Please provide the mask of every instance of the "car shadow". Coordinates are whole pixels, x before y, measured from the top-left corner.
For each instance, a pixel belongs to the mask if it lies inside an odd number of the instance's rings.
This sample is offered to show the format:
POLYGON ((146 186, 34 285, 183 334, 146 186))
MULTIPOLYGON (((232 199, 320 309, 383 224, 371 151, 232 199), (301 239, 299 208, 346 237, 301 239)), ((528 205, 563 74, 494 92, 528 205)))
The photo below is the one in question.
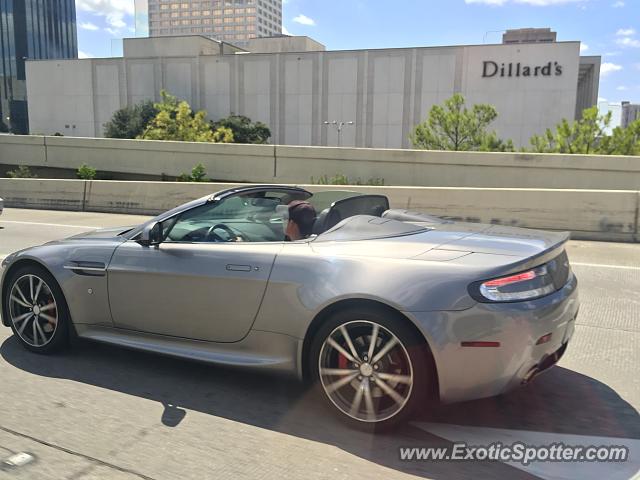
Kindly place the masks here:
POLYGON ((234 369, 223 368, 77 340, 71 350, 46 358, 25 351, 13 336, 0 345, 0 354, 4 360, 15 367, 34 375, 66 379, 152 400, 165 406, 160 422, 169 427, 177 427, 190 410, 199 412, 333 446, 366 460, 403 473, 436 479, 459 478, 500 478, 527 479, 538 478, 505 464, 492 462, 406 462, 399 459, 399 448, 409 446, 426 447, 451 445, 449 441, 429 433, 415 426, 422 421, 462 425, 596 436, 640 438, 640 418, 637 411, 608 386, 591 378, 564 368, 556 367, 538 378, 532 385, 504 396, 442 407, 391 433, 373 435, 349 428, 337 420, 308 389, 295 380, 234 369))

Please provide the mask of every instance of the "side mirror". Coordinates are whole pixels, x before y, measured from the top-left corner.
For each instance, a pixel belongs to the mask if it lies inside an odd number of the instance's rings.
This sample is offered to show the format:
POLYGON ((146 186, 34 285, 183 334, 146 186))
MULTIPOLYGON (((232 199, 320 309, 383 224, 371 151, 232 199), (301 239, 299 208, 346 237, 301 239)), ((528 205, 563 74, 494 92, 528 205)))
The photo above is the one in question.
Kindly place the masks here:
POLYGON ((163 231, 161 222, 156 222, 158 223, 153 223, 146 226, 141 233, 138 243, 144 246, 154 246, 158 245, 163 242, 162 235, 163 231))

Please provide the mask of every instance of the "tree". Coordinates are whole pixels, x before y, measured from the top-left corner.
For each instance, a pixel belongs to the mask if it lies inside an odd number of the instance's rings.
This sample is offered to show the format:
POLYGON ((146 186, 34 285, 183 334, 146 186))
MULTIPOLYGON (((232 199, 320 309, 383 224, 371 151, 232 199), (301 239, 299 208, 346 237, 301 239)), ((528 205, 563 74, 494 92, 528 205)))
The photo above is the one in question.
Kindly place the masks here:
POLYGON ((95 179, 97 173, 96 169, 86 164, 82 164, 78 169, 76 173, 77 177, 80 179, 87 180, 91 180, 95 179))
POLYGON ((151 140, 166 140, 200 142, 224 142, 228 143, 233 141, 233 135, 227 130, 219 130, 213 131, 209 123, 205 120, 206 112, 200 110, 194 114, 189 105, 186 101, 180 101, 175 97, 162 90, 162 102, 154 105, 158 112, 141 135, 136 138, 151 140))
POLYGON ((490 152, 514 152, 515 148, 512 140, 510 139, 505 141, 497 137, 497 133, 492 132, 484 138, 482 143, 478 149, 479 151, 490 152))
POLYGON ((215 122, 211 122, 212 129, 216 130, 222 127, 230 129, 233 133, 234 143, 259 144, 266 144, 271 135, 269 128, 263 122, 252 122, 251 119, 245 116, 232 114, 229 117, 223 118, 215 122))
POLYGON ((136 138, 142 134, 147 126, 156 116, 158 112, 152 101, 148 100, 132 106, 128 106, 116 111, 113 115, 111 120, 104 125, 105 129, 104 133, 106 138, 115 138, 132 139, 136 138))
POLYGON ((599 153, 609 155, 640 155, 640 119, 633 122, 625 128, 619 127, 614 128, 611 135, 603 138, 599 149, 599 153))
POLYGON ((534 152, 543 153, 592 154, 600 153, 600 148, 606 135, 605 131, 611 123, 611 111, 605 115, 600 115, 596 106, 583 110, 582 118, 571 123, 564 119, 556 127, 556 132, 548 128, 544 135, 534 135, 530 140, 531 145, 534 152))
POLYGON ((449 99, 445 100, 444 106, 435 105, 431 108, 428 119, 424 122, 416 126, 411 136, 412 143, 416 148, 438 150, 471 151, 483 150, 495 146, 509 145, 509 142, 505 143, 498 139, 495 132, 489 132, 488 127, 499 115, 493 106, 486 104, 476 104, 470 110, 465 107, 465 98, 457 93, 449 99))

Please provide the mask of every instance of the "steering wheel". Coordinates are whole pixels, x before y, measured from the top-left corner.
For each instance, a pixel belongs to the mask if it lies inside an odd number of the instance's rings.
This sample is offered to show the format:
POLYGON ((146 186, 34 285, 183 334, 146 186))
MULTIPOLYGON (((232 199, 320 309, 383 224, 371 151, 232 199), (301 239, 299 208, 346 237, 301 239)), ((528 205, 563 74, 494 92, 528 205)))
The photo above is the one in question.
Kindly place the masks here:
POLYGON ((213 226, 209 228, 205 236, 206 241, 210 241, 209 239, 220 242, 228 242, 235 241, 238 237, 243 238, 242 236, 234 231, 226 225, 221 223, 213 226), (226 239, 222 237, 215 232, 216 229, 220 229, 225 231, 228 236, 226 239))

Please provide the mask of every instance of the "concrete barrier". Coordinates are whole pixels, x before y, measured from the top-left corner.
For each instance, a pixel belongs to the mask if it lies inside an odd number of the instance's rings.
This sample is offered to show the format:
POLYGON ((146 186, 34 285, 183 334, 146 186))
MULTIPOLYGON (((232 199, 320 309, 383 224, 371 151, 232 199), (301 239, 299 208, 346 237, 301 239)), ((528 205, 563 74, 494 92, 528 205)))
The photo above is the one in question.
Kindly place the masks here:
POLYGON ((0 135, 0 165, 24 165, 37 169, 46 169, 46 176, 54 169, 73 173, 83 164, 87 164, 102 172, 116 173, 120 175, 145 176, 151 179, 159 179, 164 176, 176 177, 183 173, 189 173, 194 166, 200 163, 205 165, 208 175, 218 180, 229 180, 245 182, 258 182, 271 181, 274 173, 274 145, 209 144, 205 143, 152 141, 136 140, 19 136, 0 135))
MULTIPOLYGON (((313 192, 328 190, 347 190, 388 195, 392 208, 412 209, 455 220, 554 230, 570 230, 576 239, 640 242, 639 224, 640 192, 636 191, 527 189, 515 189, 340 186, 299 185, 313 192)), ((229 188, 239 184, 201 183, 93 181, 71 180, 0 179, 0 193, 7 207, 64 209, 137 214, 157 214, 196 198, 229 188)))
POLYGON ((636 190, 640 184, 640 157, 513 153, 475 152, 454 152, 411 150, 365 149, 317 147, 276 146, 277 180, 283 183, 308 183, 325 175, 329 177, 342 173, 352 179, 359 179, 364 183, 371 179, 383 179, 385 185, 448 187, 583 189, 636 190))
POLYGON ((76 180, 17 179, 10 179, 0 178, 0 196, 4 201, 6 207, 65 210, 79 211, 84 210, 87 182, 76 180))
POLYGON ((84 162, 111 178, 158 180, 164 175, 174 177, 189 171, 199 162, 205 166, 208 176, 222 182, 311 183, 311 179, 340 174, 365 183, 374 178, 383 179, 385 185, 397 185, 439 187, 637 190, 640 184, 640 157, 508 153, 461 152, 292 146, 219 144, 85 138, 0 135, 0 174, 2 165, 23 165, 45 169, 41 176, 47 176, 55 169, 69 176, 84 162))
POLYGON ((0 164, 17 165, 26 165, 33 166, 46 164, 46 151, 44 146, 46 137, 38 136, 24 136, 0 134, 0 164))
POLYGON ((89 181, 87 186, 85 202, 85 210, 112 213, 139 214, 159 214, 194 199, 234 186, 233 184, 189 183, 167 182, 129 182, 107 181, 89 181))

